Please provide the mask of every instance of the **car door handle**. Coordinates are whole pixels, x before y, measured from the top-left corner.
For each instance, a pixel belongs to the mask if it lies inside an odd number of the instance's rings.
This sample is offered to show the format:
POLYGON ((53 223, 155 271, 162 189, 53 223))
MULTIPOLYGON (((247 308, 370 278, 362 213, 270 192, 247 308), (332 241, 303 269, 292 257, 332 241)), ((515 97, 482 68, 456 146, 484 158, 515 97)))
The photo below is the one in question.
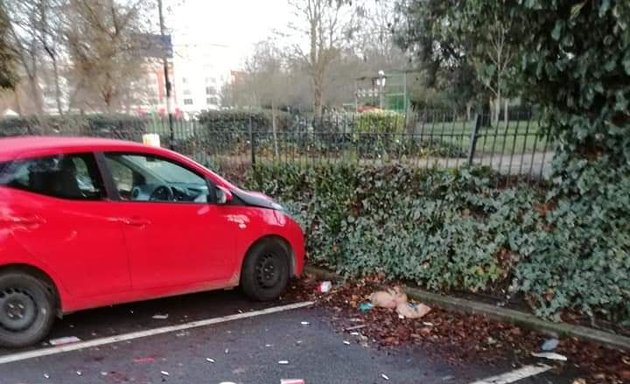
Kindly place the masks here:
POLYGON ((136 218, 115 218, 110 221, 118 222, 127 225, 139 227, 147 226, 147 225, 151 224, 151 221, 146 219, 136 218))

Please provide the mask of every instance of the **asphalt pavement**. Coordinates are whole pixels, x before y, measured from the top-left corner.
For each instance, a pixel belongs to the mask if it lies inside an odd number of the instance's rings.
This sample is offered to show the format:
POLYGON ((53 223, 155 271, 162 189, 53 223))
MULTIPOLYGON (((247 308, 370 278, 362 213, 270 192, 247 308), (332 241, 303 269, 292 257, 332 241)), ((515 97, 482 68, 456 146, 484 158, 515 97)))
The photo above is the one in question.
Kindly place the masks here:
MULTIPOLYGON (((78 344, 76 350, 64 352, 47 344, 21 350, 0 350, 0 384, 79 383, 280 383, 282 379, 303 379, 305 383, 470 383, 500 374, 501 379, 488 381, 496 384, 514 382, 520 376, 509 373, 523 365, 503 362, 493 366, 478 364, 454 367, 434 358, 429 358, 426 352, 416 348, 379 349, 374 345, 361 343, 360 337, 334 329, 331 324, 331 314, 320 308, 305 307, 267 314, 259 313, 260 309, 287 305, 283 302, 254 303, 247 300, 237 291, 220 291, 104 308, 69 315, 55 325, 51 338, 75 336, 86 342, 99 342, 98 346, 78 344), (196 327, 194 321, 217 319, 213 324, 196 327), (116 335, 138 335, 122 341, 117 341, 116 335), (154 329, 163 329, 162 333, 151 335, 154 329), (1 362, 14 357, 17 361, 1 362)), ((568 376, 557 376, 551 370, 517 381, 524 384, 543 383, 568 383, 568 376)))

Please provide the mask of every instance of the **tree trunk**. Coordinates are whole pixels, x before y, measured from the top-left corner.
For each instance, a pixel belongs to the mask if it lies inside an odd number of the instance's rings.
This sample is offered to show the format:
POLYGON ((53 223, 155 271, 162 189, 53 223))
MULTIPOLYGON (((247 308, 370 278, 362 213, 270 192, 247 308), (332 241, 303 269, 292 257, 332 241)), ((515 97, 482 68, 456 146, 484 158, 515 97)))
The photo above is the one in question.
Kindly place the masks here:
POLYGON ((279 159, 279 152, 277 135, 276 116, 276 112, 275 103, 273 102, 271 103, 272 111, 272 132, 274 144, 274 148, 275 158, 279 159))
POLYGON ((467 121, 470 121, 471 119, 471 112, 472 106, 470 102, 469 101, 466 105, 466 115, 467 121))
POLYGON ((507 97, 504 101, 504 121, 507 126, 508 123, 508 101, 507 97))
MULTIPOLYGON (((29 78, 31 96, 35 110, 35 114, 39 115, 43 113, 43 99, 39 85, 37 76, 38 70, 37 59, 35 54, 32 54, 30 59, 31 61, 31 69, 33 70, 28 73, 28 80, 29 78)), ((31 51, 32 53, 36 52, 36 41, 34 38, 31 43, 31 51)))
POLYGON ((37 78, 33 76, 29 76, 30 97, 34 110, 35 114, 39 115, 43 113, 43 103, 41 94, 38 82, 37 83, 37 78))
POLYGON ((15 101, 15 102, 16 111, 21 117, 23 113, 20 99, 19 90, 19 84, 17 84, 13 92, 15 101))
POLYGON ((500 93, 499 93, 493 103, 493 124, 498 124, 500 116, 501 106, 501 98, 500 93))
POLYGON ((316 116, 321 116, 322 112, 323 102, 323 97, 324 77, 322 72, 318 68, 314 74, 313 85, 313 95, 314 97, 313 102, 314 108, 314 112, 316 116))
POLYGON ((56 104, 59 115, 63 115, 63 107, 61 99, 62 95, 60 86, 58 65, 56 57, 53 54, 51 57, 53 65, 54 76, 55 90, 55 94, 56 104))

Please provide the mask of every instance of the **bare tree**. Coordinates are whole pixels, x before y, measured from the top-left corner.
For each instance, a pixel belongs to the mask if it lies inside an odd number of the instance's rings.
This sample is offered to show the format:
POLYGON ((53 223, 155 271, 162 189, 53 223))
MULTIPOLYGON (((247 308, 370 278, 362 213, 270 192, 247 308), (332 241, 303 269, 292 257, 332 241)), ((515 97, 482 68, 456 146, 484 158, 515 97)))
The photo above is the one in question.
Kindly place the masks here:
POLYGON ((10 13, 12 38, 14 39, 19 56, 21 67, 21 72, 26 78, 29 88, 28 97, 33 105, 33 112, 38 113, 43 113, 44 101, 43 94, 49 87, 54 88, 54 96, 56 109, 59 114, 63 114, 63 93, 61 88, 62 74, 61 62, 66 61, 64 43, 64 25, 67 21, 66 16, 67 0, 12 0, 10 13))
POLYGON ((5 6, 4 1, 0 0, 0 89, 10 89, 14 88, 16 84, 15 63, 17 59, 16 57, 16 53, 10 38, 11 30, 10 21, 5 6))
POLYGON ((42 54, 37 36, 39 28, 39 21, 40 13, 35 10, 34 4, 26 1, 16 1, 8 11, 10 22, 10 31, 22 72, 26 77, 28 84, 29 98, 32 103, 33 112, 40 115, 43 111, 43 99, 39 81, 40 70, 42 54))
POLYGON ((277 116, 280 106, 286 104, 289 99, 289 95, 290 75, 280 50, 273 40, 268 40, 257 43, 254 54, 247 60, 245 71, 246 75, 244 84, 247 92, 251 97, 250 101, 250 105, 254 105, 271 110, 272 118, 272 130, 275 153, 277 157, 279 153, 277 134, 277 116))
POLYGON ((135 94, 129 90, 137 84, 136 80, 142 77, 144 60, 140 55, 139 38, 144 29, 140 18, 140 0, 131 3, 115 0, 69 0, 68 10, 69 18, 72 22, 67 26, 66 35, 69 53, 71 58, 74 89, 71 103, 80 108, 103 109, 109 113, 121 107, 125 100, 129 103, 129 96, 135 94))
POLYGON ((60 82, 60 71, 59 64, 64 36, 59 27, 62 24, 63 10, 65 4, 64 0, 38 0, 32 3, 37 13, 37 30, 35 35, 45 54, 52 64, 52 74, 55 92, 55 103, 59 114, 63 114, 62 92, 60 82))
POLYGON ((295 44, 293 48, 294 58, 300 62, 307 70, 311 78, 313 98, 313 108, 316 115, 320 115, 324 104, 324 98, 326 87, 326 77, 332 63, 339 58, 341 49, 350 38, 355 29, 352 8, 343 2, 339 2, 328 0, 292 0, 292 5, 299 23, 291 26, 294 30, 300 33, 308 39, 308 49, 299 44, 295 44))
MULTIPOLYGON (((508 40, 509 30, 497 12, 494 12, 494 19, 489 22, 487 26, 488 30, 483 36, 486 41, 484 46, 487 48, 477 60, 474 56, 472 60, 474 66, 481 75, 481 82, 492 94, 495 99, 490 101, 493 106, 493 115, 492 119, 494 124, 498 123, 502 105, 502 100, 507 94, 507 83, 510 73, 514 65, 514 60, 516 55, 514 45, 508 40)), ((507 106, 508 101, 506 97, 504 117, 506 124, 508 119, 507 106)))

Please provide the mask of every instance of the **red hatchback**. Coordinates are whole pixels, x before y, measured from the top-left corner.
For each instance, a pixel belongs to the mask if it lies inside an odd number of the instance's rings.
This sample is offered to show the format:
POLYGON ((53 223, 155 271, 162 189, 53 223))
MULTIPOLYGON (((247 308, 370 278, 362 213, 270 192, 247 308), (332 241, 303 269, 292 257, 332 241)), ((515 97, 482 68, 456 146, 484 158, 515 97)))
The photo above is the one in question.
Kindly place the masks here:
POLYGON ((0 140, 0 346, 24 346, 38 342, 47 335, 56 316, 89 308, 187 293, 240 286, 247 296, 257 300, 271 300, 283 293, 290 277, 301 275, 304 261, 304 239, 300 227, 280 206, 262 194, 242 190, 190 159, 168 150, 130 142, 91 138, 21 137, 0 140))

